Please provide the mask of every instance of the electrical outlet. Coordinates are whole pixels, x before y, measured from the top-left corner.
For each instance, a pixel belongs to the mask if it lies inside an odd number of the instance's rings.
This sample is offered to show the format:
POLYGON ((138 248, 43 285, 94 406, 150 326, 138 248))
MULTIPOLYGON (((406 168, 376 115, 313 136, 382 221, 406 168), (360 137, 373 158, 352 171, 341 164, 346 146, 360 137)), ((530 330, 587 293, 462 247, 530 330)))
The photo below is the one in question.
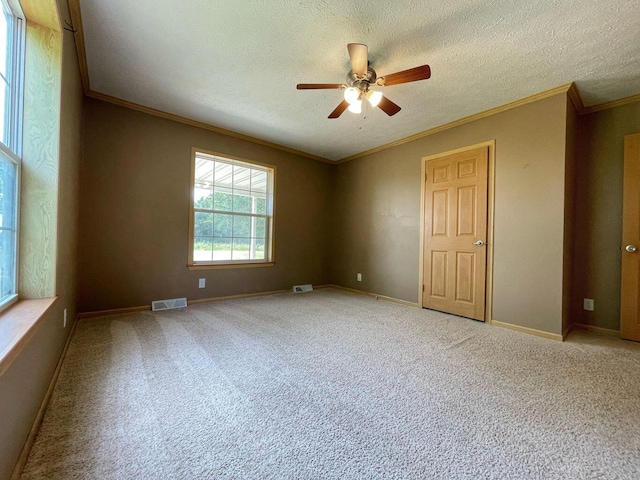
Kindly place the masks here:
POLYGON ((64 311, 63 328, 66 328, 67 320, 67 310, 65 307, 64 311))
POLYGON ((204 278, 200 278, 198 284, 198 288, 205 288, 206 279, 204 278))
POLYGON ((594 311, 594 299, 583 298, 583 309, 587 311, 594 311))
POLYGON ((362 275, 361 273, 357 273, 357 281, 360 281, 358 282, 362 281, 362 275))

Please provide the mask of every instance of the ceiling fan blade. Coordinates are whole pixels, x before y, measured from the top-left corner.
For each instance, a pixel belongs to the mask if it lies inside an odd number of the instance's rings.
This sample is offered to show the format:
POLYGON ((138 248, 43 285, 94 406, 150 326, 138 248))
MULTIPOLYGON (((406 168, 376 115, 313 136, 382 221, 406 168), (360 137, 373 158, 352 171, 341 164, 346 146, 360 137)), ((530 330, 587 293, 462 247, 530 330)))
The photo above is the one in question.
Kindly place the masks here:
POLYGON ((384 111, 387 115, 392 116, 399 112, 402 108, 384 96, 383 95, 378 105, 379 108, 384 111))
POLYGON ((338 89, 344 86, 341 84, 298 84, 296 88, 299 90, 316 89, 338 89))
POLYGON ((349 106, 349 103, 345 100, 344 99, 328 117, 330 119, 338 118, 349 106))
POLYGON ((352 70, 358 77, 362 77, 366 74, 368 66, 368 49, 366 45, 362 44, 355 43, 351 43, 347 45, 347 46, 351 62, 352 70))
POLYGON ((431 71, 429 65, 425 65, 417 67, 381 77, 381 82, 377 83, 382 86, 389 86, 411 82, 421 80, 429 79, 431 75, 431 71))

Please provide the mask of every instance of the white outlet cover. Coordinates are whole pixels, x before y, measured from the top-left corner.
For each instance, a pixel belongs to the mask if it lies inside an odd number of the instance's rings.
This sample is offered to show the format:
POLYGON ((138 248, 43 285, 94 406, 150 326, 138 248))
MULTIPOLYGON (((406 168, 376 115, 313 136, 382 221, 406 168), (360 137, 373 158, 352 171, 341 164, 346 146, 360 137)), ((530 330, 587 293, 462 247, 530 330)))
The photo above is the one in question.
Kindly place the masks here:
POLYGON ((201 288, 205 288, 206 280, 205 278, 200 278, 199 280, 198 287, 201 288))
POLYGON ((583 298, 583 309, 586 311, 594 311, 594 299, 583 298))
POLYGON ((362 281, 362 275, 361 273, 357 273, 357 281, 362 281))

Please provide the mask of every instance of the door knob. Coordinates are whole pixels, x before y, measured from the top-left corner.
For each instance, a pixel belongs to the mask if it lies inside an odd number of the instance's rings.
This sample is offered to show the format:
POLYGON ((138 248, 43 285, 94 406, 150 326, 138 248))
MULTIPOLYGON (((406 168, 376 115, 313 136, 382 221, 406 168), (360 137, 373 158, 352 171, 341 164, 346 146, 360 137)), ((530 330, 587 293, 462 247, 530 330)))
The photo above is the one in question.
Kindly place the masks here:
POLYGON ((627 245, 625 248, 626 251, 630 253, 635 253, 637 251, 637 247, 634 245, 627 245))
POLYGON ((484 242, 482 240, 478 240, 478 241, 473 242, 473 245, 480 247, 484 245, 484 242))

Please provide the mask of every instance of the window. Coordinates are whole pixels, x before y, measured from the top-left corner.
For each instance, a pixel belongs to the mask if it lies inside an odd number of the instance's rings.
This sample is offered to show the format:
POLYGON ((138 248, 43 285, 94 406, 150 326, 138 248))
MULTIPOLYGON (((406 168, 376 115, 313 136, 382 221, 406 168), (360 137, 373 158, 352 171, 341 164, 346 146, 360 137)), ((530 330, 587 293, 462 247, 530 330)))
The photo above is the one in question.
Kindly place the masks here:
POLYGON ((261 265, 273 263, 273 238, 274 168, 266 166, 194 150, 193 157, 192 194, 190 232, 189 265, 194 267, 236 264, 261 265))
POLYGON ((23 16, 16 1, 0 0, 1 13, 0 18, 0 310, 17 299, 18 208, 20 168, 22 109, 22 88, 24 64, 24 47, 23 16))

